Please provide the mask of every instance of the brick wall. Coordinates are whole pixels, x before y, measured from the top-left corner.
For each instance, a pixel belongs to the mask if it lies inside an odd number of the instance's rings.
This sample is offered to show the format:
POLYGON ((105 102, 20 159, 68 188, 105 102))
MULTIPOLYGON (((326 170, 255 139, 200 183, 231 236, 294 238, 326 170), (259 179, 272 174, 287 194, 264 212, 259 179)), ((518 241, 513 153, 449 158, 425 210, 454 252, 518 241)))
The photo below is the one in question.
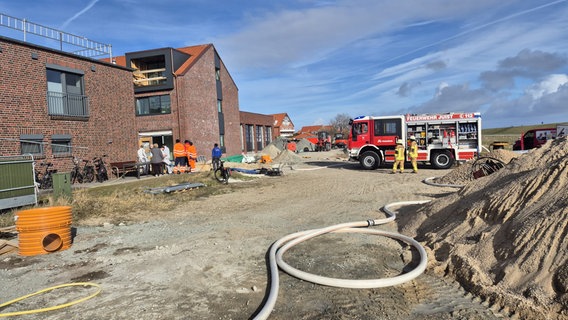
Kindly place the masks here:
MULTIPOLYGON (((247 126, 252 125, 253 127, 253 151, 258 152, 262 150, 269 142, 267 143, 265 135, 266 135, 266 129, 267 127, 271 135, 273 134, 273 126, 274 120, 272 115, 267 115, 255 113, 240 111, 240 118, 243 141, 242 142, 244 146, 246 143, 245 138, 247 134, 246 130, 247 126), (257 131, 257 127, 261 127, 262 133, 262 146, 259 148, 256 135, 257 131)), ((274 136, 270 136, 270 141, 274 140, 274 136)))
MULTIPOLYGON (((20 144, 18 140, 21 134, 42 134, 44 143, 49 143, 53 134, 66 134, 71 136, 73 149, 72 155, 86 160, 107 153, 109 162, 132 160, 136 159, 137 137, 135 128, 134 97, 132 86, 132 76, 129 70, 95 60, 81 57, 5 38, 0 38, 0 136, 0 155, 20 155, 20 144), (84 75, 84 94, 89 98, 90 116, 87 121, 69 120, 57 120, 48 116, 46 67, 47 63, 82 71, 84 75)), ((72 166, 72 156, 53 158, 50 145, 45 145, 45 160, 52 162, 59 171, 69 171, 72 166)))
MULTIPOLYGON (((212 45, 207 50, 184 75, 178 76, 174 84, 175 88, 172 94, 172 116, 177 124, 179 116, 180 128, 174 128, 174 140, 178 138, 182 140, 188 139, 193 141, 199 155, 205 155, 209 160, 214 143, 219 143, 219 122, 217 108, 217 97, 215 73, 215 51, 212 45)), ((227 155, 241 154, 239 126, 239 114, 238 90, 222 61, 221 63, 220 77, 222 82, 223 100, 223 109, 225 128, 225 142, 227 155)))

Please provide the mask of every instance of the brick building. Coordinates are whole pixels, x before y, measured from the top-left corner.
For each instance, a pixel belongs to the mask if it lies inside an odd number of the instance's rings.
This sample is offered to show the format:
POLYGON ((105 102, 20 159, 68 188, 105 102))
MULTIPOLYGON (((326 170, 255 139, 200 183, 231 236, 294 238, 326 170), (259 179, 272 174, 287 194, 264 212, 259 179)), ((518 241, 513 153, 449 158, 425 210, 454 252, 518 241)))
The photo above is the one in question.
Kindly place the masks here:
POLYGON ((273 136, 276 137, 282 136, 283 137, 291 137, 294 133, 294 125, 287 113, 281 113, 277 114, 273 114, 273 136))
POLYGON ((134 85, 135 104, 132 105, 132 113, 135 113, 135 128, 141 143, 155 143, 168 145, 171 151, 176 139, 193 141, 199 155, 205 155, 208 159, 214 143, 218 143, 225 154, 241 154, 241 144, 238 89, 216 50, 212 44, 206 44, 175 49, 166 48, 127 53, 114 59, 114 63, 133 69, 129 83, 134 85))
POLYGON ((32 153, 36 159, 42 159, 53 163, 56 169, 68 171, 72 168, 72 160, 74 156, 84 159, 91 159, 96 156, 109 155, 108 162, 115 162, 135 159, 137 134, 132 124, 136 118, 131 109, 135 102, 132 87, 132 74, 129 69, 97 60, 3 37, 0 38, 0 156, 32 153))
POLYGON ((244 152, 256 152, 260 151, 269 144, 273 139, 272 133, 273 129, 273 116, 255 113, 241 111, 240 114, 241 127, 240 127, 242 139, 241 140, 241 147, 244 152))

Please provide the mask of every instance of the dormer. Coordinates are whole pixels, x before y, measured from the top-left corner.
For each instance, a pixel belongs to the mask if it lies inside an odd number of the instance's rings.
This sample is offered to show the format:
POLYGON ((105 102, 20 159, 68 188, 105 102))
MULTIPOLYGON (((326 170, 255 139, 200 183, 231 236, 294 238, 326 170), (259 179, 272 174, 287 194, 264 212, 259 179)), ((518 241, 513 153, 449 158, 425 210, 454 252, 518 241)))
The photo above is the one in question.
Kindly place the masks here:
POLYGON ((171 48, 158 49, 131 53, 125 55, 127 66, 133 69, 133 84, 135 93, 141 93, 155 91, 172 90, 174 87, 173 79, 175 70, 181 66, 191 56, 171 48))

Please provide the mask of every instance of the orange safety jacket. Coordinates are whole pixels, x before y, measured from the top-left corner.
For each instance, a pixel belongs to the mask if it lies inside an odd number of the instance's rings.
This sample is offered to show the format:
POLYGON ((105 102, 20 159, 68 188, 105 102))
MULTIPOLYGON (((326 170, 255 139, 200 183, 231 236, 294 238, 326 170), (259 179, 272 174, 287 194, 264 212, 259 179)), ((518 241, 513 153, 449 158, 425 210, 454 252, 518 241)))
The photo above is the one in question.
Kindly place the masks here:
POLYGON ((181 143, 176 143, 174 146, 173 150, 174 158, 183 157, 187 156, 186 155, 185 148, 183 144, 181 143))
POLYGON ((193 145, 186 145, 186 150, 188 159, 193 160, 197 159, 197 154, 196 147, 193 145))

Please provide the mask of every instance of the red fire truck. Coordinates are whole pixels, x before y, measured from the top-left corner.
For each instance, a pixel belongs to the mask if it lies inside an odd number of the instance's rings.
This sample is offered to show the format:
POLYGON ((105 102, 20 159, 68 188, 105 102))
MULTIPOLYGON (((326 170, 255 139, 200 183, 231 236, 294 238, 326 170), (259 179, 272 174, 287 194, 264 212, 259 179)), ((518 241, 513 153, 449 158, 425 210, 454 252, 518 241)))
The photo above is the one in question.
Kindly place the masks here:
POLYGON ((431 164, 436 169, 446 169, 451 167, 455 161, 465 161, 475 157, 481 152, 481 113, 445 113, 443 114, 413 114, 393 116, 363 116, 350 120, 351 130, 349 134, 348 149, 350 158, 359 162, 364 169, 375 169, 384 163, 394 162, 394 151, 397 140, 402 140, 408 150, 411 135, 415 137, 418 144, 418 162, 431 164))

